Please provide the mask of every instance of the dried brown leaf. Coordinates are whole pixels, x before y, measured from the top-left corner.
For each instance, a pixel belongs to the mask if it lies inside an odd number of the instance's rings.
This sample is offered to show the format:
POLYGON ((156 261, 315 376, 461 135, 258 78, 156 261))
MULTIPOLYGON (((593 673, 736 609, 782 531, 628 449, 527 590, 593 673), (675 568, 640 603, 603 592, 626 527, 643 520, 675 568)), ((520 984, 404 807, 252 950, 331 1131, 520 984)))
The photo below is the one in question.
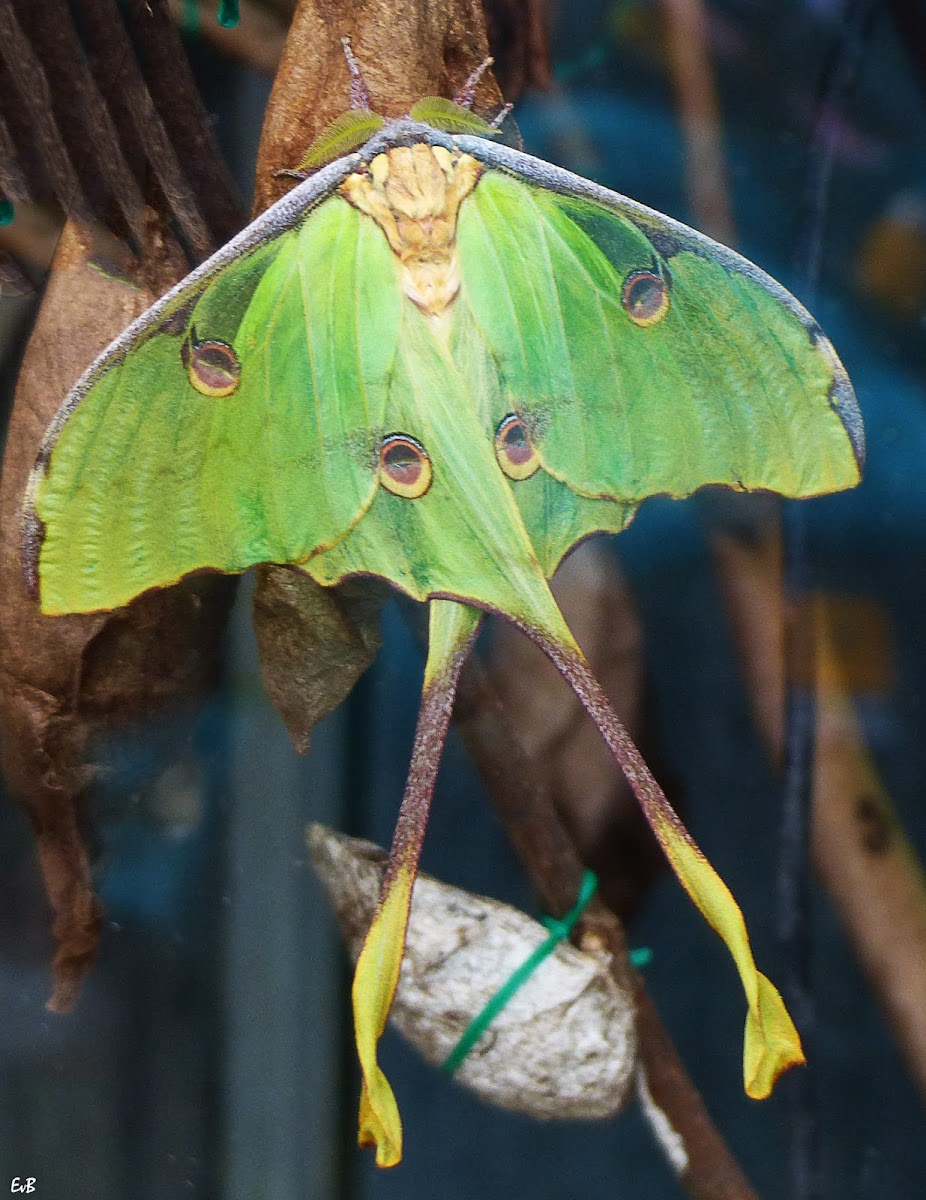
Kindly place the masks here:
POLYGON ((265 690, 281 715, 299 752, 306 751, 313 726, 343 701, 374 658, 379 646, 379 589, 368 583, 349 583, 337 588, 322 588, 307 575, 293 568, 270 566, 258 567, 254 609, 254 620, 265 690))
POLYGON ((44 431, 67 391, 94 355, 187 268, 178 247, 165 235, 159 222, 149 213, 144 253, 132 283, 105 275, 89 263, 97 242, 87 229, 71 222, 65 227, 48 286, 24 359, 7 438, 0 492, 0 758, 13 795, 26 807, 37 835, 40 860, 54 914, 54 933, 58 944, 51 1007, 61 1012, 73 1006, 83 977, 95 957, 101 911, 92 886, 87 852, 78 827, 78 804, 94 770, 87 758, 89 740, 100 727, 139 720, 168 706, 190 702, 212 685, 229 593, 229 582, 219 577, 195 578, 176 588, 152 593, 116 613, 51 618, 42 616, 24 584, 19 551, 20 511, 26 480, 44 431))

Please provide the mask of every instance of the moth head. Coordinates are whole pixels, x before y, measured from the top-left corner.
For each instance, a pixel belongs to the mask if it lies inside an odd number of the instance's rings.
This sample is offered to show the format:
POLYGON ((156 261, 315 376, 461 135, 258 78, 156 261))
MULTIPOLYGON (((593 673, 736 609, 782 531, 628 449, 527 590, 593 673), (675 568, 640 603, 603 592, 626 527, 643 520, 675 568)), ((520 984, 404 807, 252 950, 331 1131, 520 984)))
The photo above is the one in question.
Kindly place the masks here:
MULTIPOLYGON (((311 144, 295 169, 299 172, 313 171, 358 150, 386 125, 386 118, 370 110, 354 109, 342 114, 326 127, 311 144)), ((490 122, 453 101, 439 97, 428 97, 416 102, 408 115, 413 120, 449 134, 467 134, 489 138, 496 136, 499 130, 490 122)), ((511 108, 507 105, 501 115, 503 120, 511 108)))
MULTIPOLYGON (((279 174, 293 174, 314 170, 359 149, 386 125, 386 119, 370 109, 370 94, 359 64, 351 48, 349 38, 341 38, 351 80, 351 110, 343 114, 325 128, 311 144, 294 172, 285 171, 279 174)), ((504 105, 491 123, 472 110, 476 86, 494 60, 488 57, 471 74, 454 101, 438 96, 422 98, 413 105, 408 115, 413 120, 445 133, 494 137, 512 109, 510 104, 504 105)))

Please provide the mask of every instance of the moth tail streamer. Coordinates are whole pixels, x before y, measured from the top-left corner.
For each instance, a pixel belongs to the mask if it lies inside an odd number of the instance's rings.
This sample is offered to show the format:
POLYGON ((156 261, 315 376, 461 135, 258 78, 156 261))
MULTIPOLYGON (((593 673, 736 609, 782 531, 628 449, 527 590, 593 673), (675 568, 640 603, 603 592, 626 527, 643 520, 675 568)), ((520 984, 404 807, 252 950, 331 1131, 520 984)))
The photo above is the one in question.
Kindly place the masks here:
MULTIPOLYGON (((363 1076, 359 1115, 359 1144, 375 1148, 378 1167, 396 1166, 402 1155, 402 1127, 395 1096, 377 1061, 377 1051, 399 980, 414 883, 433 790, 461 670, 481 620, 480 611, 456 601, 432 600, 429 607, 429 649, 412 759, 377 910, 358 959, 352 991, 356 1043, 363 1076)), ((554 662, 591 716, 627 778, 654 833, 679 880, 705 919, 726 943, 739 973, 748 1005, 744 1038, 744 1087, 750 1098, 767 1098, 781 1072, 805 1061, 800 1039, 777 988, 756 968, 743 915, 732 895, 680 821, 600 687, 548 592, 543 625, 520 618, 517 622, 554 662)))
POLYGON ((789 1068, 806 1062, 800 1038, 781 996, 769 979, 759 972, 754 959, 743 915, 734 897, 685 828, 608 701, 561 617, 557 629, 521 626, 556 665, 594 721, 630 785, 675 874, 702 915, 728 947, 740 977, 748 1005, 744 1037, 744 1089, 752 1099, 768 1098, 778 1077, 789 1068))
POLYGON ((395 1166, 402 1158, 402 1125, 395 1096, 377 1061, 377 1050, 397 988, 406 937, 412 893, 432 795, 460 673, 483 615, 477 610, 454 601, 432 600, 429 607, 429 645, 420 710, 409 772, 377 909, 357 963, 352 990, 356 1045, 363 1075, 359 1115, 359 1145, 375 1147, 377 1166, 395 1166))

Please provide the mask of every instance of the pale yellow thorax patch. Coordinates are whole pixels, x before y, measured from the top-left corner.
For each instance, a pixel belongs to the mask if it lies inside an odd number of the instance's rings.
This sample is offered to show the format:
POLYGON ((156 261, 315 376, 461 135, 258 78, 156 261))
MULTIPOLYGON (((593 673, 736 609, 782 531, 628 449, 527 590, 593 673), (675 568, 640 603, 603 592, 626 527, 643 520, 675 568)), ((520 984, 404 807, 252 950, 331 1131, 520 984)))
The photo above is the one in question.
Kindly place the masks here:
POLYGON ((427 315, 439 319, 448 309, 459 291, 460 279, 456 248, 457 217, 462 201, 472 192, 482 171, 481 165, 469 155, 422 143, 407 147, 395 147, 375 157, 366 167, 348 176, 339 190, 350 203, 377 222, 400 263, 403 292, 427 315))

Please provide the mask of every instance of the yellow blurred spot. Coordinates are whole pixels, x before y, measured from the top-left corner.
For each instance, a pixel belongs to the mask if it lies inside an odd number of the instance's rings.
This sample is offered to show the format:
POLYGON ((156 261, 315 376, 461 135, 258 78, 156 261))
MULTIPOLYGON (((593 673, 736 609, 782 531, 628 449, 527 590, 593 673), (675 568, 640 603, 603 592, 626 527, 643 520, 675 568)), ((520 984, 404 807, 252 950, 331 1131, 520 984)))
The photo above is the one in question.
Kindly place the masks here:
POLYGON ((861 247, 856 270, 857 282, 860 290, 895 315, 908 320, 916 320, 926 308, 926 199, 914 193, 904 192, 896 196, 884 214, 871 228, 861 247))

